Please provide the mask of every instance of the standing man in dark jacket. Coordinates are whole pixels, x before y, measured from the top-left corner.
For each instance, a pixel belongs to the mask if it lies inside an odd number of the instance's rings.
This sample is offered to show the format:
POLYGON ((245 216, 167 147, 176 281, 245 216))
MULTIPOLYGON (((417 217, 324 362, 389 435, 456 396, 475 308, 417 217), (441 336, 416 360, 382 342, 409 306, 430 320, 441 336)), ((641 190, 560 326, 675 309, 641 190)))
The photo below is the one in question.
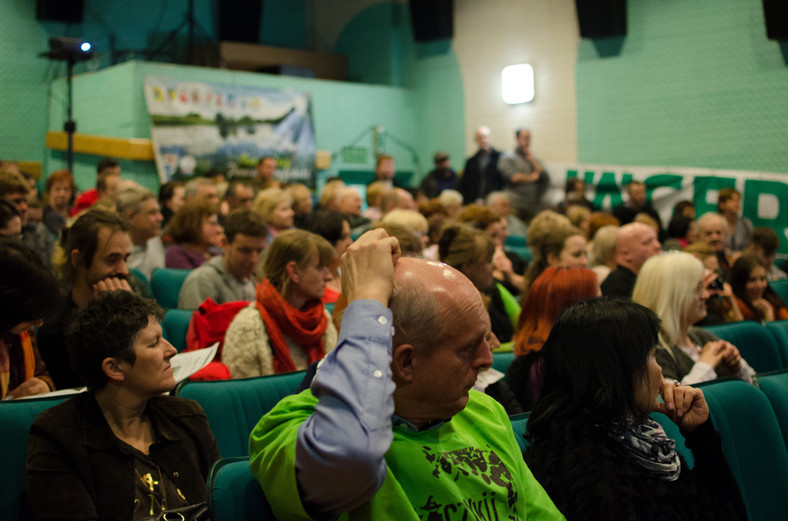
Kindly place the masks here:
POLYGON ((503 186, 503 179, 497 165, 501 153, 490 146, 490 128, 481 125, 475 132, 475 140, 480 149, 466 161, 464 173, 458 181, 458 190, 463 196, 465 204, 476 203, 483 204, 483 199, 491 192, 501 190, 503 186))

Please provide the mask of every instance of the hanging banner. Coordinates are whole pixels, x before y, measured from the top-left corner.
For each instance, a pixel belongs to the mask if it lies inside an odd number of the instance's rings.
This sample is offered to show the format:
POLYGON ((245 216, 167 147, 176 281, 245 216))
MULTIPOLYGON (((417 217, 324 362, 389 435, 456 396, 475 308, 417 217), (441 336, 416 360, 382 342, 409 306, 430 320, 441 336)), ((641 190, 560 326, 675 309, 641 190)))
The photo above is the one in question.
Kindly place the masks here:
POLYGON ((187 180, 195 176, 202 176, 213 170, 218 170, 228 177, 255 177, 257 161, 266 155, 277 159, 277 179, 290 182, 300 182, 314 188, 315 142, 311 110, 311 99, 309 93, 272 88, 212 84, 148 76, 145 80, 145 95, 148 111, 151 117, 151 133, 159 176, 162 183, 172 180, 187 180))
POLYGON ((780 253, 788 253, 788 174, 747 171, 719 170, 692 168, 570 164, 556 162, 543 165, 550 175, 551 183, 550 190, 545 196, 545 203, 556 204, 563 200, 566 180, 576 176, 584 181, 587 187, 586 197, 598 208, 610 210, 626 201, 626 185, 633 180, 644 182, 647 190, 647 199, 660 215, 663 227, 667 227, 672 215, 672 208, 678 201, 687 200, 694 202, 697 215, 716 210, 718 190, 722 188, 735 188, 741 192, 741 209, 743 216, 750 219, 755 227, 763 226, 774 228, 780 239, 780 253))

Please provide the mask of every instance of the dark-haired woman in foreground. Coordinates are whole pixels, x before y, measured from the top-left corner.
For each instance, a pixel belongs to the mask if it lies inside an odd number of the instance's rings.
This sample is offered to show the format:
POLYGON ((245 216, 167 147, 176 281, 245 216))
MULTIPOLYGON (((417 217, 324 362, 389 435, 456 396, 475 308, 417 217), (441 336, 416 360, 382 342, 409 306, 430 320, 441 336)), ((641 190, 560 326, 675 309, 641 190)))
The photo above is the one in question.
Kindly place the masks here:
POLYGON ((709 410, 701 390, 665 381, 655 356, 660 326, 658 317, 646 308, 630 301, 603 297, 584 301, 570 308, 560 316, 543 348, 545 377, 541 397, 530 418, 526 435, 532 442, 524 456, 528 466, 567 519, 664 520, 727 520, 746 519, 745 508, 733 476, 722 452, 720 438, 709 419, 709 410), (692 470, 675 450, 675 442, 667 437, 660 425, 647 415, 654 411, 663 412, 678 425, 695 457, 695 466, 692 470), (664 404, 658 402, 658 395, 663 396, 664 404))
MULTIPOLYGON (((170 361, 177 351, 163 337, 159 322, 163 311, 154 303, 128 291, 103 292, 75 314, 68 332, 69 348, 75 368, 88 387, 88 391, 41 413, 31 428, 27 460, 26 489, 34 519, 94 519, 123 521, 156 518, 161 512, 203 503, 206 499, 205 483, 210 467, 220 456, 205 413, 195 401, 161 395, 175 388, 175 381, 170 361)), ((173 514, 169 519, 184 519, 173 514)))

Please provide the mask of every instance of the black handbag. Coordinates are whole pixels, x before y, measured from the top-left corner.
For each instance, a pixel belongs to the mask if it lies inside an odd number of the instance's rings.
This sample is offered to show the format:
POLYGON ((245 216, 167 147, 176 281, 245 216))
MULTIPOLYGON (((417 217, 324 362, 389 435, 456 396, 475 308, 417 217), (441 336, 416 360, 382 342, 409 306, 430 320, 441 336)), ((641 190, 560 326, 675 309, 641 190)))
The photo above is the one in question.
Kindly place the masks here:
POLYGON ((209 521, 211 519, 207 502, 203 502, 196 504, 190 505, 178 508, 170 509, 161 512, 155 516, 145 518, 145 521, 209 521))

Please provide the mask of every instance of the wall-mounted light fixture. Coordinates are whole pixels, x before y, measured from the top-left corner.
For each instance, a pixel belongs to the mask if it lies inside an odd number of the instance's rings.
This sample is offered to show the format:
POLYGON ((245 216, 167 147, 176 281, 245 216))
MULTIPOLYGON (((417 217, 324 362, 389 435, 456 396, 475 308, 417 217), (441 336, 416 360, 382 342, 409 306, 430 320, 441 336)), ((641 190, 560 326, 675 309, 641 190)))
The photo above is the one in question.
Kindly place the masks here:
POLYGON ((531 102, 534 98, 534 72, 533 67, 529 64, 519 64, 505 67, 502 72, 502 98, 508 104, 517 104, 531 102))

